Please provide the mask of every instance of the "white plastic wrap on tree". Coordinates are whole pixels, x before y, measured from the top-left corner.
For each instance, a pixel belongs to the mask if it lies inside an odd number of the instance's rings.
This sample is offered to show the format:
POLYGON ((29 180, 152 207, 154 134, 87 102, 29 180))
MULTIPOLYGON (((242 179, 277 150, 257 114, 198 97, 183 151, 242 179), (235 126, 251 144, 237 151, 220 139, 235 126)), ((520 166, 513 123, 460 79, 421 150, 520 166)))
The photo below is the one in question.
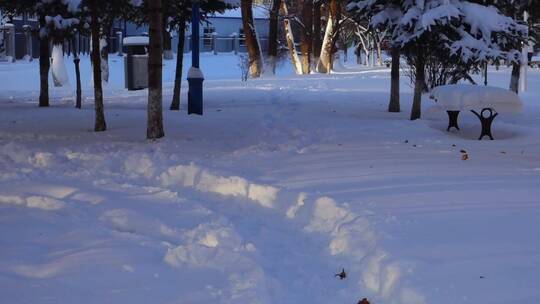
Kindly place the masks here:
POLYGON ((100 49, 101 67, 102 81, 106 83, 108 83, 109 77, 109 67, 107 57, 106 58, 107 54, 106 55, 107 50, 106 48, 108 44, 107 45, 107 40, 102 38, 101 40, 100 38, 100 49))
POLYGON ((53 46, 52 55, 52 65, 51 67, 54 85, 56 87, 61 87, 67 85, 69 82, 67 71, 64 60, 63 54, 62 45, 58 44, 53 46))

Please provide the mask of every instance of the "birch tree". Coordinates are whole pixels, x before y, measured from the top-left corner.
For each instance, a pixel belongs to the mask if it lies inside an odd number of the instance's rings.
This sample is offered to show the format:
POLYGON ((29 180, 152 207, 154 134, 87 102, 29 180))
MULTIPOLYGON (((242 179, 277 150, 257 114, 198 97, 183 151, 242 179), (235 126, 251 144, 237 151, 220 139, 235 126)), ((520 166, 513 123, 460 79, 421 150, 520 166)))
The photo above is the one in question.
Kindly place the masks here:
POLYGON ((317 66, 317 71, 321 73, 331 73, 333 66, 333 59, 335 51, 335 43, 337 36, 337 32, 339 29, 340 9, 341 10, 340 0, 330 0, 329 6, 328 13, 327 23, 320 56, 317 66))
POLYGON ((241 0, 241 9, 243 28, 247 50, 248 50, 249 62, 249 71, 250 77, 255 78, 259 78, 263 71, 263 65, 261 49, 258 39, 254 21, 253 16, 253 0, 241 0))

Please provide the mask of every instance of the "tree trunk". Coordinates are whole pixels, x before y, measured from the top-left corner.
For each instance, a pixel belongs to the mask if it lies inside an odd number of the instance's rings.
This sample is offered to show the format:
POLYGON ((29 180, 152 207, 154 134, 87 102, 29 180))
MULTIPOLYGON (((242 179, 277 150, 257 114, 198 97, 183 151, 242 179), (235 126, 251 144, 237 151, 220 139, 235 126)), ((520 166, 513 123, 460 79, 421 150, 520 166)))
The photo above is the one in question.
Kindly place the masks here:
POLYGON ((179 110, 180 106, 181 82, 182 78, 183 64, 183 55, 185 39, 185 31, 186 29, 185 24, 185 20, 182 20, 180 28, 178 34, 178 46, 176 67, 173 96, 172 101, 170 106, 170 110, 179 110))
POLYGON ((93 70, 94 86, 95 114, 95 125, 94 130, 97 132, 106 130, 106 125, 104 113, 103 102, 102 82, 101 75, 101 67, 100 48, 99 46, 100 42, 99 19, 96 9, 92 9, 98 6, 98 1, 94 0, 91 6, 91 34, 92 44, 91 57, 93 70))
POLYGON ((321 39, 321 10, 322 2, 321 0, 317 0, 314 2, 313 9, 313 54, 314 58, 319 58, 321 51, 322 40, 321 39))
POLYGON ((290 55, 292 64, 297 75, 302 73, 302 67, 300 59, 297 52, 294 40, 294 35, 292 30, 290 21, 289 17, 288 8, 285 0, 281 2, 282 6, 282 10, 285 16, 284 21, 284 25, 286 40, 290 55))
POLYGON ((162 38, 162 27, 161 0, 149 0, 149 50, 148 73, 148 92, 147 139, 156 139, 164 136, 162 112, 162 53, 163 49, 162 38))
POLYGON ((77 44, 78 40, 75 36, 71 41, 73 53, 73 61, 75 66, 76 78, 76 108, 81 108, 82 106, 81 85, 80 73, 80 69, 79 62, 80 64, 79 52, 79 48, 77 44))
POLYGON ((167 30, 167 19, 165 15, 163 18, 163 30, 162 34, 163 40, 163 58, 166 60, 171 60, 174 58, 172 48, 171 38, 171 34, 167 30))
POLYGON ((518 63, 513 63, 512 66, 511 78, 510 83, 510 90, 516 93, 517 95, 518 91, 520 74, 520 64, 518 63))
POLYGON ((400 112, 400 94, 399 81, 400 75, 399 71, 400 65, 400 49, 396 47, 391 50, 392 59, 391 66, 391 89, 390 100, 388 108, 388 112, 400 112))
POLYGON ((262 73, 262 59, 261 50, 257 36, 253 18, 253 14, 252 7, 253 0, 241 0, 241 9, 243 28, 245 37, 246 45, 248 51, 249 59, 249 66, 250 76, 253 78, 258 78, 262 73))
POLYGON ((310 74, 311 70, 312 41, 313 12, 313 0, 302 0, 302 31, 301 42, 302 64, 302 74, 310 74))
MULTIPOLYGON (((40 35, 40 55, 39 59, 40 81, 40 86, 39 107, 49 107, 48 80, 48 76, 50 67, 50 63, 49 58, 50 57, 49 50, 49 40, 47 36, 41 37, 40 35)), ((46 26, 44 16, 40 17, 40 27, 43 28, 46 26)))
POLYGON ((378 66, 382 66, 383 65, 382 50, 381 45, 381 41, 379 40, 374 41, 376 42, 377 60, 377 64, 378 66))
POLYGON ((72 61, 74 61, 76 76, 76 108, 81 108, 82 106, 82 99, 81 86, 80 69, 79 65, 80 61, 80 59, 77 54, 72 61))
POLYGON ((319 61, 317 67, 317 71, 321 73, 330 73, 333 67, 333 55, 335 51, 335 47, 334 47, 337 34, 338 26, 339 4, 338 0, 331 0, 330 2, 327 23, 320 56, 319 61))
POLYGON ((415 80, 414 95, 411 113, 410 120, 415 120, 421 118, 421 100, 422 94, 424 90, 425 84, 425 64, 424 59, 418 58, 423 55, 418 54, 416 59, 415 66, 415 80))
POLYGON ((269 32, 268 53, 268 64, 271 70, 272 74, 275 74, 276 62, 278 54, 278 29, 279 11, 281 4, 281 0, 273 0, 272 7, 270 11, 269 32))

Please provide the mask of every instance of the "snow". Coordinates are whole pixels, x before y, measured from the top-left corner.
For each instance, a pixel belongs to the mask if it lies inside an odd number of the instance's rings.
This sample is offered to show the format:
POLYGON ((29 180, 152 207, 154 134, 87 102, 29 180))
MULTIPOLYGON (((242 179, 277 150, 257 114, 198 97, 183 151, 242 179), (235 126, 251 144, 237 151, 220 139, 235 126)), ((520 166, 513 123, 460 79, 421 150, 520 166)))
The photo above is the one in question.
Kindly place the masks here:
POLYGON ((191 78, 204 79, 204 76, 201 69, 197 68, 192 66, 188 71, 187 78, 189 79, 191 78))
POLYGON ((486 108, 490 108, 501 113, 516 113, 521 112, 523 105, 522 101, 517 94, 507 89, 488 86, 461 84, 455 85, 447 85, 434 88, 431 92, 430 97, 436 101, 438 108, 445 110, 454 111, 475 110, 477 111, 486 108))
POLYGON ((129 36, 131 37, 127 37, 123 38, 123 44, 124 46, 135 45, 148 45, 149 43, 149 37, 147 36, 129 36))
POLYGON ((519 61, 518 51, 511 46, 527 41, 528 33, 528 27, 503 14, 496 7, 458 0, 414 1, 405 1, 398 4, 386 1, 362 0, 349 2, 347 9, 369 20, 372 27, 382 27, 390 32, 392 44, 399 45, 403 47, 431 33, 431 39, 438 39, 438 43, 449 50, 451 54, 458 58, 465 63, 502 59, 512 62, 519 61), (445 33, 440 35, 436 33, 445 33))
MULTIPOLYGON (((108 131, 93 133, 94 111, 89 57, 81 56, 83 109, 74 109, 74 87, 50 87, 51 108, 36 107, 39 83, 38 61, 0 64, 0 229, 0 290, 4 303, 356 303, 365 296, 373 303, 417 304, 426 303, 535 303, 539 300, 540 242, 538 235, 540 219, 539 188, 540 120, 540 70, 529 70, 529 91, 520 96, 525 111, 517 115, 500 115, 493 126, 497 141, 476 141, 480 126, 473 115, 460 117, 461 132, 446 132, 446 113, 432 112, 422 120, 408 121, 408 112, 386 113, 390 69, 368 69, 348 64, 337 73, 296 76, 289 63, 279 66, 276 77, 242 81, 234 54, 202 54, 201 67, 205 74, 205 116, 186 114, 187 81, 182 82, 181 111, 164 111, 165 138, 152 142, 145 141, 147 90, 128 91, 123 88, 123 58, 110 55, 110 84, 103 89, 108 131), (348 274, 344 281, 334 277, 343 267, 348 274), (466 150, 470 159, 462 162, 460 150, 466 150)), ((164 110, 172 95, 175 62, 164 62, 164 110)), ((490 86, 506 88, 510 78, 510 68, 489 69, 490 86)), ((409 110, 413 94, 402 76, 401 108, 409 110)), ((68 74, 73 77, 73 66, 68 59, 68 74)))
POLYGON ((45 16, 45 22, 50 25, 51 25, 56 29, 67 29, 79 23, 79 20, 75 18, 65 18, 60 15, 55 15, 57 16, 45 16))

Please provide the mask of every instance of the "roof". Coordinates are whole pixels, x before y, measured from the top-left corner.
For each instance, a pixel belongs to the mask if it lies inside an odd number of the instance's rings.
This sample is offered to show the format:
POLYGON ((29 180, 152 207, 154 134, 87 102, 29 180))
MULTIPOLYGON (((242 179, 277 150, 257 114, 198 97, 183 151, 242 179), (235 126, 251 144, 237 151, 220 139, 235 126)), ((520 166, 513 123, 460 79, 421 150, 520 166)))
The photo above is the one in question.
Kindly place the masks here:
MULTIPOLYGON (((239 8, 233 8, 235 9, 230 9, 226 10, 222 13, 215 13, 210 15, 211 18, 229 18, 240 19, 242 18, 241 13, 241 9, 239 8)), ((253 8, 253 15, 254 19, 269 19, 269 11, 267 7, 254 5, 253 8)))

